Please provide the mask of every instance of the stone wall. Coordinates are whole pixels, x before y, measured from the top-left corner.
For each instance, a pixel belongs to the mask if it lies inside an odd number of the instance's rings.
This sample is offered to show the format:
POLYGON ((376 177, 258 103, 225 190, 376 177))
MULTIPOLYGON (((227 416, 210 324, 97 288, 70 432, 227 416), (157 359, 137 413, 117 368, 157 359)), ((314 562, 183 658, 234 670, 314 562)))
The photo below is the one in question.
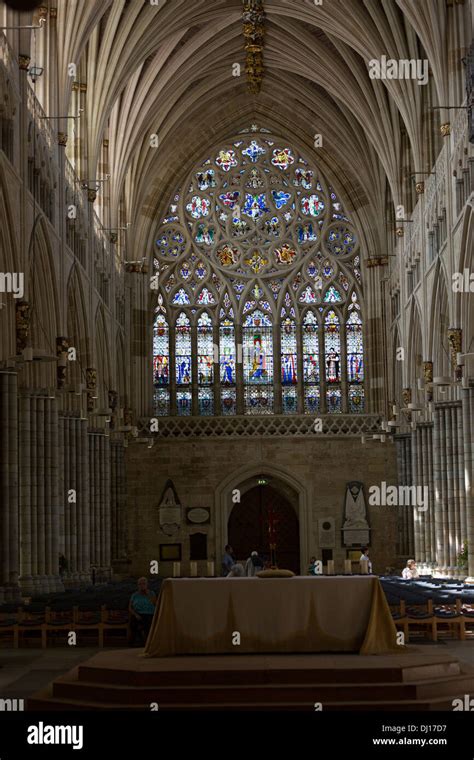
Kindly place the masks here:
MULTIPOLYGON (((396 454, 394 444, 369 442, 362 446, 360 439, 346 438, 243 438, 236 440, 166 440, 150 449, 142 443, 134 442, 126 449, 128 534, 128 553, 132 574, 149 574, 151 560, 159 560, 159 544, 182 543, 182 573, 189 574, 189 535, 194 532, 208 532, 208 560, 215 560, 218 572, 223 546, 227 538, 227 518, 232 505, 232 490, 256 485, 258 475, 268 475, 273 487, 297 490, 300 514, 300 546, 302 569, 305 570, 310 555, 322 556, 318 545, 318 519, 333 516, 336 521, 336 544, 333 553, 337 570, 341 571, 346 551, 341 545, 341 532, 346 483, 352 480, 362 481, 365 487, 369 523, 371 527, 371 553, 375 572, 384 573, 387 566, 403 567, 397 556, 397 508, 368 505, 368 488, 373 485, 396 483, 396 454), (167 479, 172 479, 183 509, 183 519, 178 533, 170 538, 160 529, 158 508, 167 479), (202 526, 186 525, 185 508, 202 507, 210 508, 211 516, 210 523, 202 526)), ((172 562, 160 562, 160 575, 172 575, 172 562)), ((199 562, 199 574, 206 574, 206 562, 199 562)))

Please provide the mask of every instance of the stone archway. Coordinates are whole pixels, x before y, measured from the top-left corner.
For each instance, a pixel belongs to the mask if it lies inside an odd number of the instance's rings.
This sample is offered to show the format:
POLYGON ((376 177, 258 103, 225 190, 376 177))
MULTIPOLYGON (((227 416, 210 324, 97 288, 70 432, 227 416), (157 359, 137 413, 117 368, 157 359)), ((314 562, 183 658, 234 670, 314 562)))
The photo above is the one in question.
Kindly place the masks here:
MULTIPOLYGON (((285 560, 295 563, 294 572, 305 572, 311 551, 311 538, 312 530, 309 510, 310 508, 307 488, 291 474, 278 467, 264 464, 239 470, 227 477, 216 490, 216 525, 215 529, 216 553, 218 558, 229 540, 229 521, 234 508, 249 502, 252 498, 251 493, 258 485, 258 480, 264 479, 268 481, 268 485, 277 494, 282 514, 285 518, 286 544, 285 555, 281 555, 281 564, 283 568, 285 560), (294 515, 293 528, 291 524, 289 509, 293 510, 294 515), (298 541, 291 539, 291 535, 298 536, 298 541)), ((253 506, 255 513, 259 511, 253 506)))

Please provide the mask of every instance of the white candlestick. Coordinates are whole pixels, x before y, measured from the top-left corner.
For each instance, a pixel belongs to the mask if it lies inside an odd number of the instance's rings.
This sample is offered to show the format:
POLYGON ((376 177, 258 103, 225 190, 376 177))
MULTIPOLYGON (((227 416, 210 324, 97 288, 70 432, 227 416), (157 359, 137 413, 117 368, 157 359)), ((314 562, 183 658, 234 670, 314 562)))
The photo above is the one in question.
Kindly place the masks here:
POLYGON ((368 574, 368 561, 366 560, 361 560, 360 563, 360 570, 361 574, 368 574))
POLYGON ((215 573, 215 565, 213 561, 208 561, 207 564, 207 572, 209 577, 214 577, 215 573))
POLYGON ((190 564, 190 573, 191 577, 197 577, 197 562, 195 561, 191 561, 190 564))
POLYGON ((344 562, 344 570, 345 574, 352 574, 352 561, 349 559, 345 559, 344 562))
POLYGON ((334 560, 328 560, 327 563, 327 574, 330 575, 334 575, 335 571, 334 560))
POLYGON ((179 562, 173 562, 173 577, 180 577, 181 575, 181 563, 179 562))

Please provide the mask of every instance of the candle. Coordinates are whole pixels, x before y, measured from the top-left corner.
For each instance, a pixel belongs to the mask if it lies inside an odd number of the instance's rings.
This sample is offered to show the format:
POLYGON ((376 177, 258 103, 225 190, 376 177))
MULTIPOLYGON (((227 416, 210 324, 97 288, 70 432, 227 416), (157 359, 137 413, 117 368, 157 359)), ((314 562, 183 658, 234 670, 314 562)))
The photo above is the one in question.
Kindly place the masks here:
POLYGON ((197 577, 197 562, 195 561, 191 561, 190 564, 190 573, 191 577, 197 577))
POLYGON ((215 566, 213 561, 208 561, 207 564, 207 573, 209 577, 214 577, 215 573, 215 566))
POLYGON ((327 563, 327 574, 330 575, 334 575, 335 571, 334 562, 334 560, 328 560, 327 563))
POLYGON ((173 562, 173 577, 180 577, 181 575, 181 563, 179 562, 173 562))
POLYGON ((368 560, 361 560, 360 563, 360 570, 361 574, 368 574, 368 560))
POLYGON ((345 559, 344 562, 344 570, 345 574, 352 574, 352 561, 349 559, 345 559))

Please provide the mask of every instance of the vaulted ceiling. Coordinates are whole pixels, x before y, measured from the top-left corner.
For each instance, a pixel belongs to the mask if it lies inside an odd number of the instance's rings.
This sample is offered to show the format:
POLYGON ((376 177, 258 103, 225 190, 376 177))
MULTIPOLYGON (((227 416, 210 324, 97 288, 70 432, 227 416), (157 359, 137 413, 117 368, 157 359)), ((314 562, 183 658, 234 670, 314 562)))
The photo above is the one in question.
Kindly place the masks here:
POLYGON ((58 2, 58 59, 64 109, 69 107, 71 81, 67 75, 67 62, 80 61, 81 77, 87 80, 86 111, 89 147, 89 177, 95 175, 103 138, 109 138, 112 208, 117 210, 124 195, 127 214, 137 233, 133 238, 137 251, 150 250, 157 218, 163 213, 171 195, 193 163, 218 142, 253 123, 269 128, 313 157, 339 191, 349 209, 366 229, 369 254, 381 249, 384 243, 379 221, 387 216, 387 187, 393 203, 401 201, 404 159, 401 133, 405 133, 410 150, 410 167, 416 171, 428 170, 423 144, 427 96, 432 104, 447 102, 446 29, 448 8, 446 0, 324 0, 321 6, 313 0, 265 0, 264 76, 260 94, 250 94, 246 80, 242 0, 160 0, 156 6, 142 0, 90 0, 86 3, 58 2), (428 58, 433 81, 428 89, 411 80, 374 80, 369 77, 368 61, 383 56, 398 59, 428 58), (150 134, 158 134, 159 148, 150 148, 150 134), (314 148, 315 134, 322 134, 323 147, 314 148), (235 62, 242 66, 240 78, 233 75, 235 62))

